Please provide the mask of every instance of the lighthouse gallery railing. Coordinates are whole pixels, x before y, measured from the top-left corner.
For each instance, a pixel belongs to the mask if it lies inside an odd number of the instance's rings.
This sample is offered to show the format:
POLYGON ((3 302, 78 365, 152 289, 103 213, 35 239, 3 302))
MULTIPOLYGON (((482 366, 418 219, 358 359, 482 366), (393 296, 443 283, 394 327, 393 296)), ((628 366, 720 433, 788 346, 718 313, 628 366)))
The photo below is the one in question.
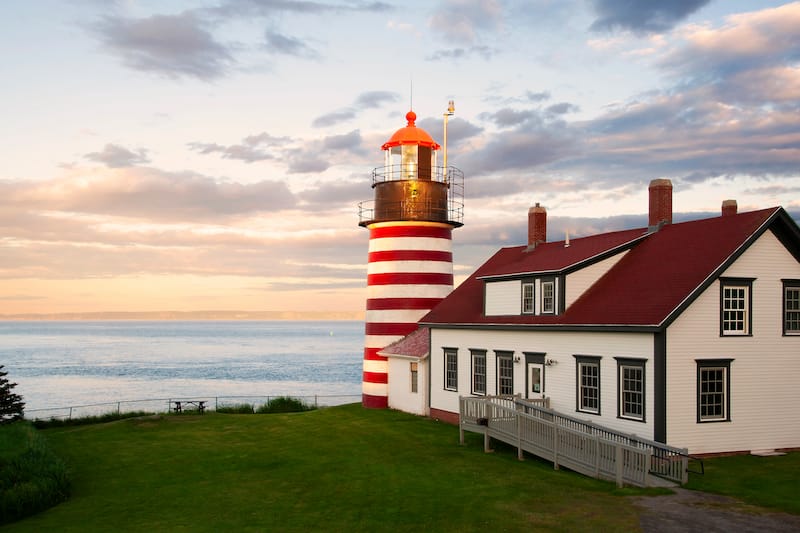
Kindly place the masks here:
MULTIPOLYGON (((448 190, 447 211, 441 219, 459 226, 463 224, 464 216, 464 173, 456 167, 430 167, 430 181, 447 184, 448 190)), ((391 165, 375 168, 372 173, 372 186, 389 181, 400 181, 412 179, 416 179, 416 175, 409 177, 407 170, 403 165, 391 165)), ((401 218, 416 207, 432 212, 438 212, 440 208, 428 204, 424 205, 407 200, 400 200, 384 206, 391 213, 396 213, 397 218, 401 218)), ((358 203, 359 213, 359 224, 375 220, 374 199, 358 203)))

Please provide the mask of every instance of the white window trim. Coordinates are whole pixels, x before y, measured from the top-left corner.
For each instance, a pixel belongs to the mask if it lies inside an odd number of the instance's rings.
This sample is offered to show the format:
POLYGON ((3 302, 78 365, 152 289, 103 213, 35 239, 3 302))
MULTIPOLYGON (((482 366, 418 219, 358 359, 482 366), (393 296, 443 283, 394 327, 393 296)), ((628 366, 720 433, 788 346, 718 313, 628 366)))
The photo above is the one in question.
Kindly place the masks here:
POLYGON ((456 348, 444 348, 444 389, 450 391, 458 391, 458 353, 456 348), (450 370, 448 364, 451 357, 452 359, 454 368, 453 383, 450 383, 450 370))
POLYGON ((617 375, 618 395, 617 393, 618 411, 618 418, 643 422, 646 420, 646 399, 647 395, 646 382, 646 360, 642 359, 616 358, 618 364, 617 375), (624 377, 625 369, 634 369, 641 372, 641 415, 625 413, 625 381, 624 377))
POLYGON ((556 285, 555 280, 547 280, 541 282, 540 294, 540 298, 541 314, 555 314, 556 304, 556 285), (549 309, 545 306, 546 292, 545 286, 549 286, 551 291, 550 298, 550 307, 549 309))
POLYGON ((527 282, 522 282, 521 287, 522 296, 521 303, 521 314, 535 314, 535 286, 534 282, 530 281, 525 281, 527 282), (530 293, 529 298, 526 294, 526 289, 530 289, 530 293))
POLYGON ((752 336, 752 293, 753 279, 720 279, 720 336, 752 336), (738 300, 738 298, 726 298, 726 289, 735 289, 743 291, 744 309, 727 308, 729 302, 738 300), (741 329, 726 329, 732 320, 726 318, 726 313, 737 313, 742 312, 743 317, 742 321, 743 325, 741 329))
POLYGON ((787 327, 789 323, 789 313, 800 313, 800 310, 794 309, 788 309, 789 296, 789 292, 797 292, 797 298, 800 298, 800 280, 783 280, 782 316, 783 328, 783 334, 787 336, 793 336, 800 335, 800 324, 797 329, 790 329, 787 327))

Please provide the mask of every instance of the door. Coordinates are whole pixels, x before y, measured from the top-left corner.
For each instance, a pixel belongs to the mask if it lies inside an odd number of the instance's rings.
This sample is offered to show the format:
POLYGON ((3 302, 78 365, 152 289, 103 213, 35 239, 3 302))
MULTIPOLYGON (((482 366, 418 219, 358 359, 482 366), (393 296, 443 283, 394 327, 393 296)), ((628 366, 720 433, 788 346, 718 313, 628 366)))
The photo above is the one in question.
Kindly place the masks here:
POLYGON ((527 385, 526 398, 533 399, 540 399, 544 397, 544 365, 540 363, 527 363, 527 385))

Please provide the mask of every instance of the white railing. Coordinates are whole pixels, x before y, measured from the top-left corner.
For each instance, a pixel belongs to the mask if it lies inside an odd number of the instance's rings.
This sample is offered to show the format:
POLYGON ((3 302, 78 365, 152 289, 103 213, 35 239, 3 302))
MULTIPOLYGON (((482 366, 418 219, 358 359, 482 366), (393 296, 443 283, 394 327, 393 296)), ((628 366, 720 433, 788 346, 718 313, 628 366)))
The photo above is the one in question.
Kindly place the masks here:
POLYGON ((460 397, 460 443, 464 443, 464 431, 483 433, 485 450, 490 451, 490 439, 495 438, 517 447, 520 460, 528 452, 551 461, 557 470, 560 465, 589 476, 616 481, 617 485, 648 486, 652 484, 651 474, 682 484, 688 481, 688 455, 687 451, 604 428, 556 412, 548 408, 546 401, 533 401, 510 397, 460 397))

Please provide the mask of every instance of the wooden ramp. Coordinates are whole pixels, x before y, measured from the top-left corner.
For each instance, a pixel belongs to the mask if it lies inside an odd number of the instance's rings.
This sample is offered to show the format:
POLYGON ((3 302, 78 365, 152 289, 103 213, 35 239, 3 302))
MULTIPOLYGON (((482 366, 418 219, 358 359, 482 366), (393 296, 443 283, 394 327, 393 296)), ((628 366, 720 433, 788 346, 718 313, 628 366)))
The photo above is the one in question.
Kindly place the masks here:
POLYGON ((490 451, 490 442, 493 438, 517 447, 519 459, 527 452, 553 462, 556 469, 562 466, 588 476, 615 481, 618 486, 629 485, 644 487, 686 483, 688 479, 688 450, 680 449, 601 427, 557 412, 548 408, 548 400, 526 400, 510 396, 460 397, 460 442, 464 444, 464 430, 483 434, 485 451, 490 451))

